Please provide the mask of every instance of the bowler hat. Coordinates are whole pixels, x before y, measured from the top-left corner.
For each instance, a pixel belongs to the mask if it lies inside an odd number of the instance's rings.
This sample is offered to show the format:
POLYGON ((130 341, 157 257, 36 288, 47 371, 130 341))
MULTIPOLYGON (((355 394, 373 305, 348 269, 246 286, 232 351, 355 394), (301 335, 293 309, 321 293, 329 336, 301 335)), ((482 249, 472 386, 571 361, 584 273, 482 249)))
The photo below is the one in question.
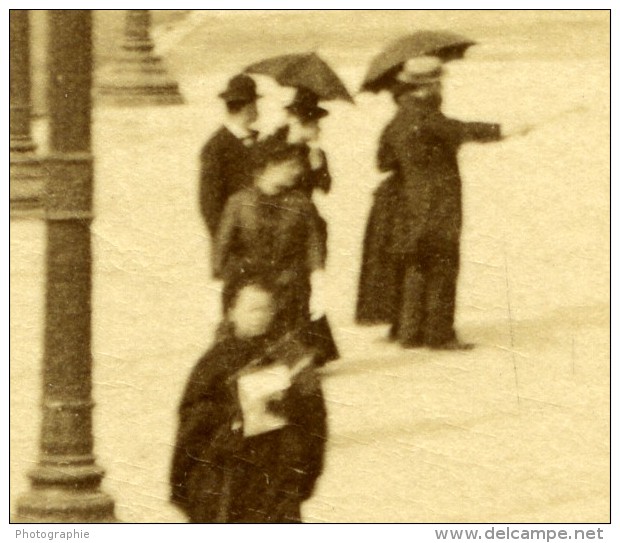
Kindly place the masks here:
POLYGON ((219 95, 226 103, 235 102, 254 102, 259 96, 256 91, 256 83, 252 78, 244 74, 240 74, 231 78, 225 91, 221 92, 219 95))
POLYGON ((431 84, 439 81, 442 74, 442 64, 439 58, 430 56, 423 56, 409 59, 405 62, 401 71, 397 74, 396 79, 399 83, 403 83, 408 85, 417 86, 431 84))
POLYGON ((290 113, 298 117, 303 121, 317 120, 329 115, 328 111, 318 106, 318 96, 313 92, 304 88, 298 88, 292 102, 285 107, 290 113))

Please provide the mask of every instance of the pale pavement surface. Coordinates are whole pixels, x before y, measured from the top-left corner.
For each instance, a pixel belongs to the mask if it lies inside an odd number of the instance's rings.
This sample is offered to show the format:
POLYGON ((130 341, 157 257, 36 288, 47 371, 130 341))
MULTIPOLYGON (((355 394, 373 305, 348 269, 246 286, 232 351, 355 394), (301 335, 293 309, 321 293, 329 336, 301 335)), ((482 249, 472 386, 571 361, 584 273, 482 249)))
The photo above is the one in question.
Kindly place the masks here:
MULTIPOLYGON (((575 109, 522 139, 462 149, 465 211, 458 319, 462 337, 479 345, 468 353, 407 352, 380 342, 385 329, 355 327, 353 316, 363 231, 373 191, 380 179, 374 168, 376 137, 393 112, 388 96, 360 95, 357 108, 343 104, 328 104, 332 114, 324 123, 324 140, 334 179, 334 192, 319 203, 330 227, 328 311, 344 357, 326 370, 325 388, 330 418, 327 466, 314 498, 304 508, 306 521, 608 522, 609 518, 609 112, 608 62, 599 56, 572 60, 516 59, 501 62, 480 58, 451 65, 446 84, 446 112, 463 119, 535 121, 567 109, 575 109)), ((175 412, 188 372, 209 343, 219 315, 219 297, 209 277, 209 246, 197 206, 197 152, 222 117, 216 95, 238 64, 231 68, 194 72, 180 63, 179 80, 188 104, 177 107, 95 111, 96 219, 93 225, 94 269, 94 379, 96 450, 99 463, 108 471, 103 487, 115 497, 119 519, 149 523, 184 520, 167 502, 167 478, 176 423, 175 412)), ((11 223, 11 500, 29 488, 25 474, 37 459, 43 307, 44 224, 32 220, 11 223)), ((353 88, 361 80, 367 56, 355 61, 346 49, 340 63, 331 60, 353 88)), ((262 111, 274 126, 286 91, 273 98, 274 86, 261 79, 262 111)), ((205 38, 191 30, 170 40, 171 64, 205 38)), ((38 139, 44 140, 44 125, 36 126, 38 139)))

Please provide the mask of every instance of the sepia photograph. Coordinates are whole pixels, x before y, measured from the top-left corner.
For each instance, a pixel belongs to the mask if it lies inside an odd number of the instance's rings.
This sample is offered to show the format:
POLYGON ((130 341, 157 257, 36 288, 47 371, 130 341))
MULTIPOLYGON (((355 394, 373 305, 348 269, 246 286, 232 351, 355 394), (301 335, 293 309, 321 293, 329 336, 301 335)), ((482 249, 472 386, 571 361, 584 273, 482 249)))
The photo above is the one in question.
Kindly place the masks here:
MULTIPOLYGON (((5 9, 9 19, 10 261, 9 521, 13 523, 214 523, 611 524, 611 10, 321 9, 5 9)), ((567 539, 584 538, 568 525, 567 539)))

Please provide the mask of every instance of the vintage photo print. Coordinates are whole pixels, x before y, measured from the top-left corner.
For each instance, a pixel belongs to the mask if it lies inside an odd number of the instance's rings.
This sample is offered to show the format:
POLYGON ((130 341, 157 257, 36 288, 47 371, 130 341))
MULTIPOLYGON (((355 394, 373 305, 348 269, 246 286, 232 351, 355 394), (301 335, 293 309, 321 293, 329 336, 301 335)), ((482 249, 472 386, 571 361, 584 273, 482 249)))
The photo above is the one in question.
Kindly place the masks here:
POLYGON ((401 10, 7 9, 10 26, 10 521, 16 523, 611 523, 610 420, 610 10, 401 10))

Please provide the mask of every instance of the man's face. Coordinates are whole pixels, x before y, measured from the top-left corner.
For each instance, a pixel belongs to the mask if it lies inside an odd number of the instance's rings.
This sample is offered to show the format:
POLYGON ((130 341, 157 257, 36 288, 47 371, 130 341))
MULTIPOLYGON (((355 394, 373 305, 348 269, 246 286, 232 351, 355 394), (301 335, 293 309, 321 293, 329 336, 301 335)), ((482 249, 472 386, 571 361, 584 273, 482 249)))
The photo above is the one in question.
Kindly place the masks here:
POLYGON ((421 85, 404 94, 403 97, 406 100, 411 100, 422 101, 440 105, 442 100, 441 91, 442 93, 441 83, 439 81, 422 85, 421 85))
POLYGON ((236 337, 243 339, 247 339, 260 336, 266 334, 272 322, 275 308, 274 307, 272 294, 257 286, 249 285, 242 289, 229 313, 229 320, 233 324, 236 337))
POLYGON ((243 121, 245 126, 249 127, 257 121, 258 117, 258 113, 257 102, 253 101, 245 105, 241 111, 243 115, 243 121))

